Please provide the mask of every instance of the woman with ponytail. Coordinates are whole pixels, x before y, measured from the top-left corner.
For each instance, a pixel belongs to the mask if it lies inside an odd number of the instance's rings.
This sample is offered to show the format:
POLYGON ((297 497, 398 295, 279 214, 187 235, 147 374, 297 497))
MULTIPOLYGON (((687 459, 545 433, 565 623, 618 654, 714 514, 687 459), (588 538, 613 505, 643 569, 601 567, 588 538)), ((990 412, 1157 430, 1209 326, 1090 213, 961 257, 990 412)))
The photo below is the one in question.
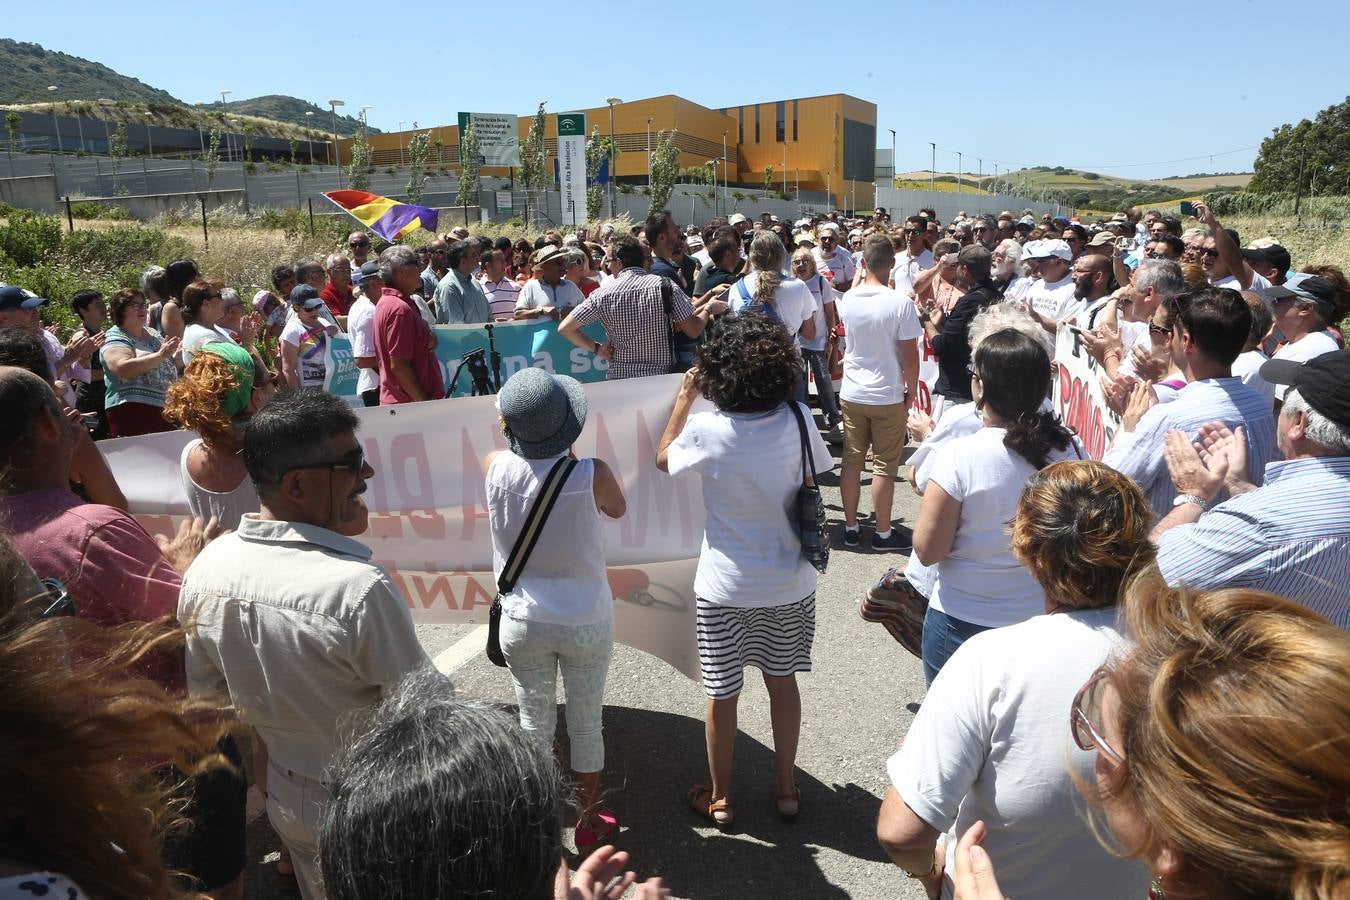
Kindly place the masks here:
POLYGON ((913 536, 914 552, 923 564, 937 568, 923 629, 922 654, 926 680, 930 685, 945 662, 966 639, 981 631, 1022 622, 1044 611, 1045 591, 1014 555, 1007 526, 1015 515, 1020 494, 1033 474, 1054 461, 1084 457, 1074 435, 1046 408, 1051 386, 1050 359, 1042 343, 1017 330, 1007 329, 988 336, 975 352, 972 365, 972 393, 983 427, 942 447, 932 465, 913 536))
MULTIPOLYGON (((756 235, 750 244, 748 275, 735 283, 726 298, 734 314, 758 313, 777 321, 796 344, 798 335, 809 342, 816 337, 815 311, 816 303, 805 283, 784 273, 787 257, 786 249, 778 235, 766 230, 756 235)), ((793 397, 799 402, 806 402, 806 380, 804 368, 793 397)))

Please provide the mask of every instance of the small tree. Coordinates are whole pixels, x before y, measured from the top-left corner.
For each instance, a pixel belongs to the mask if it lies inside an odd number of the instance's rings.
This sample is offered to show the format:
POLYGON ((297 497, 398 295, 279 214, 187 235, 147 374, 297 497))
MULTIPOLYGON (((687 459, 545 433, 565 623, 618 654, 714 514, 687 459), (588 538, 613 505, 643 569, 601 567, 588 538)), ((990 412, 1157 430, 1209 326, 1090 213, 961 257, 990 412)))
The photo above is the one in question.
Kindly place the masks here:
POLYGON ((110 153, 113 158, 114 178, 114 192, 118 193, 120 189, 120 172, 122 159, 128 156, 127 131, 125 122, 121 122, 110 138, 110 153))
POLYGON ((9 136, 9 145, 8 149, 11 171, 11 175, 14 175, 13 149, 18 140, 18 134, 22 122, 22 118, 20 114, 13 111, 7 113, 5 118, 6 126, 9 136))
POLYGON ((416 134, 411 138, 408 147, 408 152, 410 168, 409 179, 406 190, 409 203, 420 204, 425 196, 426 175, 425 167, 430 154, 431 144, 430 131, 424 133, 416 134))
POLYGON ((220 160, 220 154, 221 132, 219 127, 211 127, 207 149, 204 159, 209 191, 220 160))
POLYGON ((546 175, 547 152, 544 142, 546 120, 545 103, 540 103, 524 144, 521 149, 521 179, 525 193, 525 221, 529 223, 529 204, 531 191, 537 192, 544 187, 546 175))
POLYGON ((611 139, 602 137, 598 126, 595 126, 585 148, 585 155, 587 179, 586 201, 587 209, 587 218, 594 220, 599 218, 602 212, 604 191, 597 179, 600 169, 611 152, 611 139))
POLYGON ((367 139, 367 134, 365 112, 361 112, 358 129, 351 147, 351 158, 349 168, 348 185, 351 190, 368 191, 370 183, 369 173, 372 148, 367 139))
POLYGON ((657 144, 653 151, 651 166, 651 198, 648 216, 652 215, 667 208, 674 186, 679 175, 679 152, 674 143, 676 131, 657 133, 657 144))
POLYGON ((771 165, 766 165, 764 172, 765 198, 767 198, 773 185, 774 171, 774 167, 771 165))
POLYGON ((298 142, 293 136, 288 140, 289 146, 290 159, 292 166, 298 166, 298 142))
POLYGON ((245 122, 241 129, 243 136, 245 160, 250 163, 254 162, 253 151, 253 137, 256 131, 255 126, 251 123, 245 122))
POLYGON ((460 144, 460 156, 461 168, 459 186, 459 203, 463 207, 466 227, 468 223, 468 208, 470 196, 476 194, 481 167, 480 146, 474 125, 470 123, 461 135, 460 144))

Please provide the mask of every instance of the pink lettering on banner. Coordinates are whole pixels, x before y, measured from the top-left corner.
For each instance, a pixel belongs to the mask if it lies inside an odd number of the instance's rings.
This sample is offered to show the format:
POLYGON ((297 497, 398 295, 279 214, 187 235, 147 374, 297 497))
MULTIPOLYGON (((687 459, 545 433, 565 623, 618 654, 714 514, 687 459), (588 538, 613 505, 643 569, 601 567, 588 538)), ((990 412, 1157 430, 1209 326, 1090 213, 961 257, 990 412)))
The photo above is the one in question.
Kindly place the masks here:
POLYGON ((495 586, 485 583, 482 579, 491 579, 491 573, 439 572, 434 571, 414 572, 402 571, 391 565, 385 564, 386 569, 404 596, 410 609, 414 611, 426 611, 436 609, 471 613, 480 608, 484 610, 490 608, 494 598, 495 586))
POLYGON ((932 346, 929 336, 926 334, 920 338, 921 344, 921 361, 927 362, 928 361, 936 362, 937 356, 932 346))
POLYGON ((422 434, 406 433, 393 436, 387 442, 388 461, 384 457, 384 449, 376 438, 368 438, 364 443, 367 460, 377 474, 368 483, 367 505, 373 510, 389 510, 384 513, 371 513, 369 537, 396 540, 405 536, 405 525, 415 537, 431 540, 444 540, 447 524, 436 508, 428 454, 422 434))
POLYGON ((468 427, 461 430, 462 465, 460 467, 462 517, 460 539, 466 543, 474 540, 478 521, 483 519, 485 526, 488 516, 485 479, 482 464, 487 452, 479 453, 475 447, 468 427))
POLYGON ((1058 412, 1065 425, 1075 431, 1089 456, 1094 459, 1102 459, 1115 429, 1108 426, 1109 411, 1103 409, 1092 384, 1088 380, 1096 374, 1089 371, 1085 377, 1075 374, 1067 365, 1058 365, 1059 374, 1057 398, 1058 412))
POLYGON ((922 380, 918 380, 917 391, 918 397, 912 406, 918 409, 928 415, 932 416, 932 396, 929 384, 922 380))

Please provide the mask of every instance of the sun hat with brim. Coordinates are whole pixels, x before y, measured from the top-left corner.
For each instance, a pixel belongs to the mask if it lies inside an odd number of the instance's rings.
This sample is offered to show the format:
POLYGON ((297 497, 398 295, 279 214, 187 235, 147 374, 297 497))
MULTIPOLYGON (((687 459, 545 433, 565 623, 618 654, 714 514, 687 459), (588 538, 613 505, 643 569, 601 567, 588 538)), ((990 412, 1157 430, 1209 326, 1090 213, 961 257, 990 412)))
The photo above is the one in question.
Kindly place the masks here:
POLYGON ((33 310, 47 303, 46 299, 38 296, 29 291, 17 286, 5 286, 0 288, 0 311, 25 310, 33 310))
POLYGON ((1114 243, 1116 236, 1110 232, 1106 231, 1102 231, 1098 233, 1089 241, 1088 246, 1102 246, 1114 243))
POLYGON ((551 262, 562 262, 566 260, 569 255, 569 252, 552 245, 546 245, 533 252, 530 261, 530 266, 535 267, 551 262))
POLYGON ((814 247, 816 245, 816 241, 814 237, 808 233, 803 232, 796 235, 794 241, 797 246, 810 246, 814 247))
POLYGON ((1304 362, 1295 360, 1273 359, 1263 364, 1258 373, 1268 383, 1287 385, 1298 391, 1300 396, 1310 407, 1342 427, 1350 427, 1350 351, 1340 350, 1322 354, 1304 362))
POLYGON ((588 410, 587 400, 580 382, 568 376, 553 375, 540 368, 531 367, 519 371, 508 379, 497 397, 497 408, 506 425, 505 432, 507 443, 512 452, 525 459, 544 459, 562 454, 575 443, 584 426, 588 410))
POLYGON ((235 344, 221 341, 205 345, 198 351, 198 355, 206 354, 216 356, 224 360, 230 365, 235 377, 235 386, 221 396, 222 407, 228 416, 233 418, 246 408, 250 401, 256 373, 255 365, 251 356, 247 350, 235 344))

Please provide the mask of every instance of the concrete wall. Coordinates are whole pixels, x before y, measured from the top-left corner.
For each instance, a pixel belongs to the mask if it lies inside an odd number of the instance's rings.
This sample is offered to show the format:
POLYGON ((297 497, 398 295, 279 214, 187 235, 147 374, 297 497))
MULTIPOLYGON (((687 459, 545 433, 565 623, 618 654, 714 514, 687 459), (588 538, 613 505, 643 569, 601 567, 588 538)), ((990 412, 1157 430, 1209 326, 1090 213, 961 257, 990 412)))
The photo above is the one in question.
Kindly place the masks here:
POLYGON ((46 213, 58 212, 59 202, 56 189, 56 179, 50 175, 32 176, 0 179, 0 201, 15 206, 40 211, 46 213))
POLYGON ((92 202, 111 207, 115 206, 126 209, 137 219, 147 221, 169 212, 179 210, 185 206, 198 207, 200 197, 205 197, 208 212, 224 205, 243 203, 245 193, 241 190, 222 190, 198 193, 172 193, 148 195, 133 195, 92 198, 82 198, 80 202, 92 202))

